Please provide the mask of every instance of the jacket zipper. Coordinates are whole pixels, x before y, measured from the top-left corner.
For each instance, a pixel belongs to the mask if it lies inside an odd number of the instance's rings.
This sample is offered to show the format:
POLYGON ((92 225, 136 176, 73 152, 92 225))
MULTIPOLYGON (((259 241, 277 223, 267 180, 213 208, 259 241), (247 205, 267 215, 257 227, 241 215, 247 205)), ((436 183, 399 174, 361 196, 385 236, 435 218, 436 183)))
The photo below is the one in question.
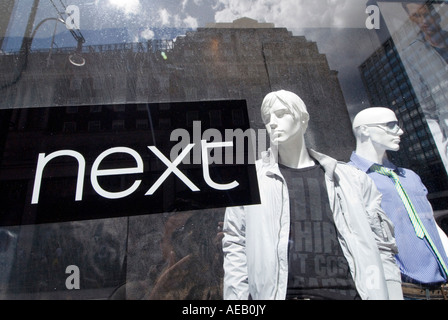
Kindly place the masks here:
POLYGON ((340 194, 336 190, 336 194, 337 196, 339 201, 338 202, 341 212, 348 229, 350 233, 353 233, 350 224, 348 222, 347 218, 345 214, 345 212, 342 206, 342 199, 340 194))
MULTIPOLYGON (((280 176, 280 178, 282 182, 282 208, 279 221, 280 222, 279 229, 278 239, 276 247, 277 255, 277 269, 278 267, 277 273, 277 277, 275 294, 275 298, 278 297, 279 286, 281 269, 281 258, 279 252, 279 247, 281 239, 282 221, 283 218, 285 213, 284 214, 283 206, 285 194, 284 193, 286 188, 286 192, 288 192, 288 188, 287 187, 286 182, 282 176, 280 176)), ((290 200, 288 194, 288 204, 290 200)))

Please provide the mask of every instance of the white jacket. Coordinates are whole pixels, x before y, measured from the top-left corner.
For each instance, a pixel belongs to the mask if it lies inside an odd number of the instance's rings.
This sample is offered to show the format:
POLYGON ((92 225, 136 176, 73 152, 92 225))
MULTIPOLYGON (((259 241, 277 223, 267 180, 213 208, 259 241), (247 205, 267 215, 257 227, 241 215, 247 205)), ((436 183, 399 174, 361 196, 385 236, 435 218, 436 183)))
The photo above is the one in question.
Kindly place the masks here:
MULTIPOLYGON (((262 299, 266 300, 285 299, 286 295, 288 274, 288 245, 290 226, 289 197, 287 188, 272 152, 268 151, 256 164, 261 201, 259 205, 227 208, 225 216, 223 245, 224 259, 224 299, 262 299)), ((341 246, 348 263, 358 292, 362 299, 402 299, 400 272, 395 261, 397 250, 393 233, 393 226, 380 207, 381 195, 366 174, 357 169, 309 149, 310 155, 324 167, 330 207, 333 212, 341 246)))

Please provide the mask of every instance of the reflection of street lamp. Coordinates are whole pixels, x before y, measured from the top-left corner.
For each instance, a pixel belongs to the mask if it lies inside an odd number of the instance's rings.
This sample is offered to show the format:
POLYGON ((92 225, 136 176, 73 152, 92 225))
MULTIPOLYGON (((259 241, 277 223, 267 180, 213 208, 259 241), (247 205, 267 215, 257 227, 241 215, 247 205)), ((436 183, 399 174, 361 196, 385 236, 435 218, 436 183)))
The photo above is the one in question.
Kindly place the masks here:
MULTIPOLYGON (((43 24, 47 21, 52 20, 63 23, 65 25, 65 19, 52 17, 53 18, 47 18, 41 21, 33 30, 33 26, 35 19, 40 0, 34 0, 30 15, 28 20, 26 29, 25 34, 23 38, 21 47, 20 52, 23 53, 23 62, 18 73, 15 78, 10 82, 6 84, 0 86, 0 90, 6 89, 16 84, 20 79, 28 64, 28 56, 36 33, 42 24, 43 24)), ((70 28, 70 32, 77 42, 77 48, 75 52, 69 56, 69 60, 73 65, 78 66, 85 66, 85 59, 81 55, 82 49, 82 45, 85 41, 84 37, 79 30, 76 31, 70 28)))
POLYGON ((85 64, 85 60, 82 56, 81 54, 82 50, 82 45, 84 42, 84 38, 76 40, 78 41, 78 43, 77 48, 75 52, 69 56, 69 62, 76 66, 84 66, 85 64))
POLYGON ((77 42, 77 47, 76 52, 69 56, 69 60, 73 65, 78 66, 83 66, 85 63, 85 59, 81 56, 82 50, 82 46, 85 41, 85 39, 79 29, 69 28, 70 32, 77 42))
MULTIPOLYGON (((85 41, 84 37, 83 36, 80 31, 76 32, 75 30, 70 30, 71 33, 77 42, 77 48, 75 52, 69 56, 69 60, 73 65, 78 66, 84 66, 85 64, 85 59, 81 56, 82 50, 82 46, 85 41)), ((52 20, 62 23, 65 25, 65 21, 61 18, 57 18, 52 17, 44 19, 43 19, 35 28, 30 38, 29 48, 31 48, 31 45, 35 35, 38 30, 42 24, 43 24, 47 21, 52 20)))

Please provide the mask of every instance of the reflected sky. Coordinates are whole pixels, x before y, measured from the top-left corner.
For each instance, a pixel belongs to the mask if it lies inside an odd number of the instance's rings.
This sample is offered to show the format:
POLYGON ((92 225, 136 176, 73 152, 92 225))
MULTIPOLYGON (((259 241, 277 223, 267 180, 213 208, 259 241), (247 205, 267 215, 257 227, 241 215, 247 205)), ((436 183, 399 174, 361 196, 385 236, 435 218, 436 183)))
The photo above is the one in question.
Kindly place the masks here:
MULTIPOLYGON (((100 0, 40 0, 34 25, 47 18, 61 16, 66 19, 65 6, 76 5, 80 11, 80 27, 86 39, 86 45, 132 42, 142 42, 153 39, 172 38, 189 30, 194 30, 211 22, 231 22, 239 18, 248 17, 263 22, 273 23, 277 27, 285 27, 295 35, 305 35, 307 39, 316 42, 321 53, 326 54, 331 68, 338 71, 340 80, 349 110, 356 110, 365 106, 366 98, 357 67, 380 45, 373 30, 369 30, 365 27, 366 17, 366 0, 223 0, 100 0)), ((12 18, 10 22, 2 49, 7 52, 18 50, 35 0, 21 0, 16 2, 12 18)), ((62 23, 49 21, 40 26, 32 45, 36 48, 50 48, 52 35, 56 35, 55 45, 59 47, 76 47, 76 42, 62 23)), ((401 25, 400 18, 404 16, 400 5, 387 7, 388 16, 395 11, 399 12, 392 15, 397 26, 401 25)))
MULTIPOLYGON (((365 20, 365 0, 319 0, 315 1, 295 0, 191 0, 175 1, 171 0, 157 1, 135 0, 40 0, 36 22, 64 11, 64 6, 75 5, 79 7, 81 14, 81 28, 87 30, 98 30, 106 28, 128 28, 135 32, 156 27, 197 28, 211 22, 229 22, 242 17, 248 17, 263 22, 273 23, 278 27, 285 27, 292 29, 326 27, 342 27, 346 28, 363 27, 365 20)), ((8 35, 11 37, 23 35, 24 28, 34 0, 21 0, 16 3, 13 23, 8 30, 8 35)), ((52 27, 48 26, 46 30, 52 32, 52 27)), ((44 36, 44 31, 37 36, 44 36)))

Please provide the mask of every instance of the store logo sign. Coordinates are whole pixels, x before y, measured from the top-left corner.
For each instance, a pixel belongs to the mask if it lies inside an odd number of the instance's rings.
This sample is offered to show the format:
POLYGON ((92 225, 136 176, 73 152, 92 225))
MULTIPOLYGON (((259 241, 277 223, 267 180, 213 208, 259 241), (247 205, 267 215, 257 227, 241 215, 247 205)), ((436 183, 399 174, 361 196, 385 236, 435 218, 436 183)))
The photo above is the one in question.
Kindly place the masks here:
MULTIPOLYGON (((115 147, 107 150, 100 154, 93 164, 91 171, 90 178, 93 189, 101 196, 108 199, 117 199, 127 197, 138 189, 142 181, 137 179, 128 189, 117 192, 110 192, 103 189, 98 180, 99 176, 110 176, 144 173, 144 166, 142 158, 135 150, 125 147, 115 147), (103 160, 108 156, 115 153, 122 153, 130 155, 136 161, 136 166, 127 168, 100 170, 99 168, 103 160)), ((47 155, 40 153, 38 159, 31 204, 38 204, 42 178, 45 166, 53 159, 64 156, 72 157, 77 160, 78 166, 78 171, 76 187, 75 201, 82 201, 85 170, 86 164, 85 158, 78 152, 71 150, 60 150, 47 155)), ((191 191, 196 192, 201 191, 188 177, 179 170, 177 166, 187 155, 196 144, 189 144, 175 160, 174 162, 169 161, 158 148, 154 146, 148 146, 148 149, 152 151, 168 168, 144 195, 148 196, 153 195, 170 174, 175 174, 191 191)), ((216 148, 229 147, 233 146, 233 142, 226 142, 212 143, 202 140, 202 169, 204 181, 212 188, 216 190, 229 190, 237 187, 240 184, 236 181, 224 184, 215 182, 210 176, 208 158, 208 150, 216 148)))
POLYGON ((0 226, 60 222, 141 215, 177 211, 212 209, 260 203, 251 138, 253 133, 250 129, 246 103, 242 100, 154 104, 139 104, 41 108, 14 110, 0 110, 0 117, 11 118, 0 131, 0 174, 0 226), (18 118, 30 119, 29 123, 22 121, 19 127, 10 126, 18 118), (47 121, 36 126, 35 118, 47 121))

